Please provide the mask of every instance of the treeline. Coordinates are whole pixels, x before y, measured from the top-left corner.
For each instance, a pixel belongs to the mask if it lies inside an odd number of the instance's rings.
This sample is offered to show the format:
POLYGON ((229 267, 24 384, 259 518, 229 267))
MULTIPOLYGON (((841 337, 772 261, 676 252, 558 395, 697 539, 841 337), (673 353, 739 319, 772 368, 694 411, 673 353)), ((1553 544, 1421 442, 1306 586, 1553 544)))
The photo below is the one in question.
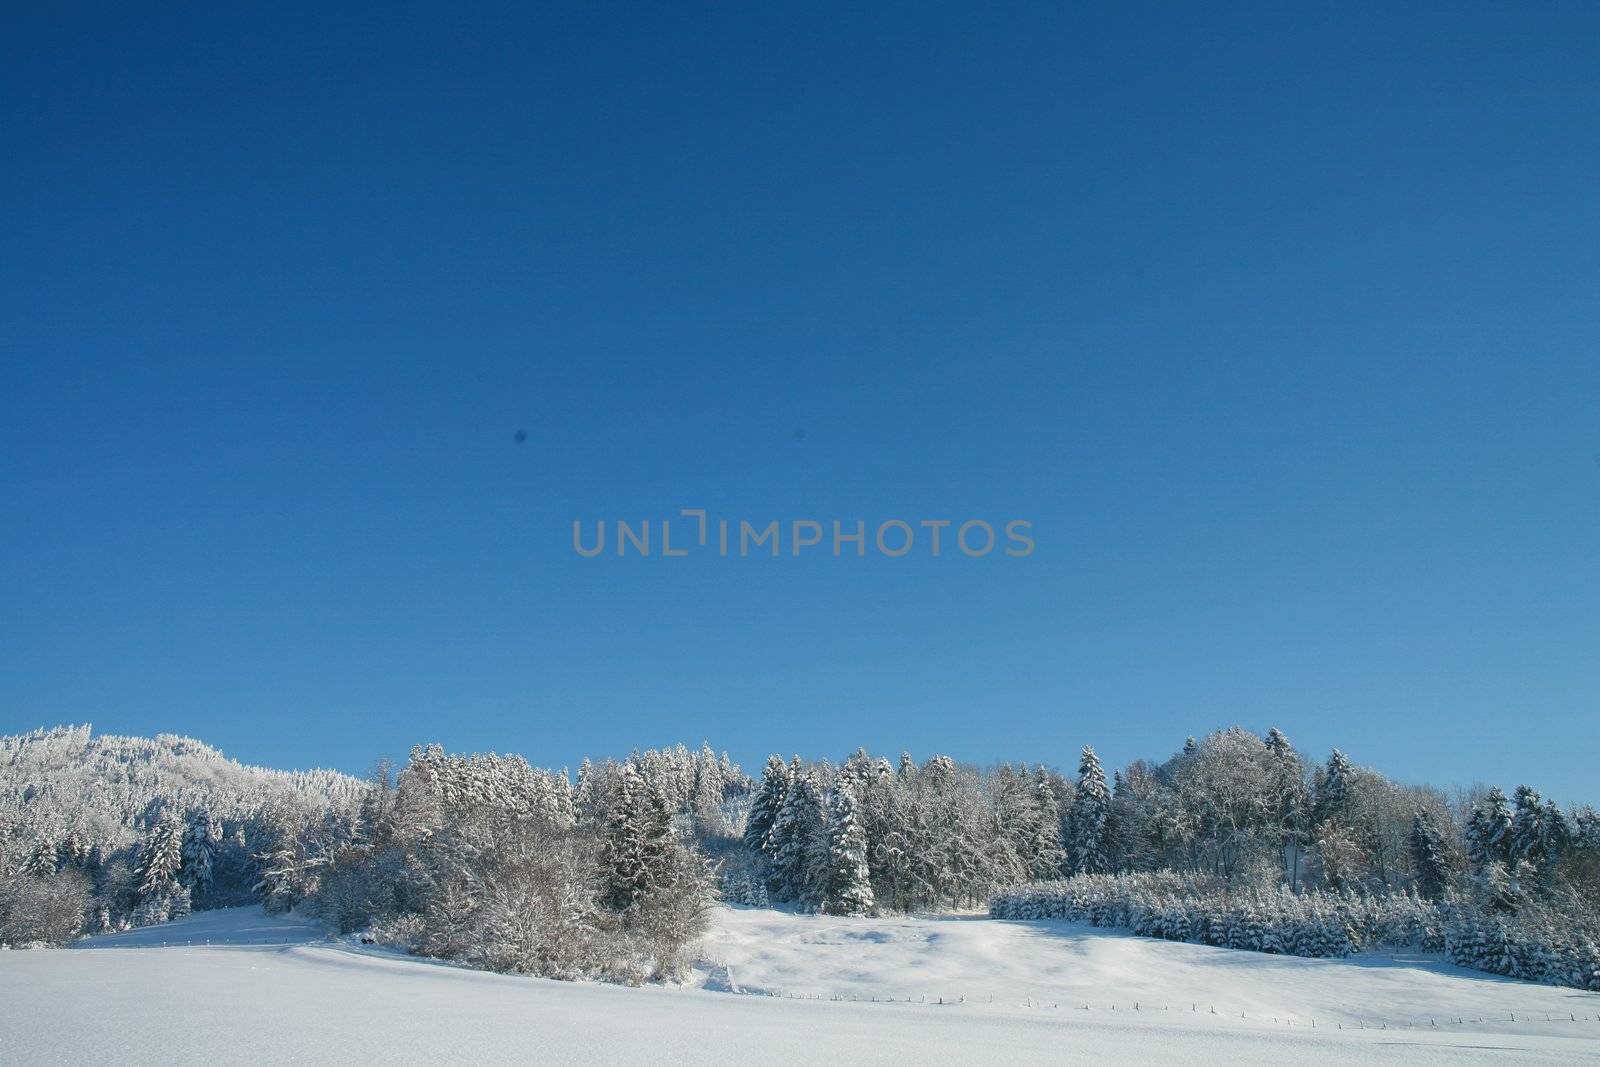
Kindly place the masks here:
MULTIPOLYGON (((581 766, 575 778, 513 756, 447 754, 437 747, 417 748, 398 773, 386 767, 364 784, 342 776, 259 774, 185 739, 89 739, 87 731, 55 731, 2 742, 12 757, 0 776, 0 943, 60 942, 79 933, 161 921, 190 909, 261 900, 269 910, 308 909, 342 933, 361 931, 409 950, 497 970, 630 981, 680 973, 712 899, 853 914, 975 907, 1021 885, 1119 875, 1176 879, 1206 908, 1214 891, 1317 910, 1342 899, 1412 901, 1446 909, 1488 949, 1466 950, 1467 936, 1439 941, 1453 956, 1502 973, 1543 973, 1527 953, 1567 951, 1540 930, 1589 930, 1600 911, 1600 819, 1590 807, 1563 810, 1524 785, 1509 797, 1494 787, 1457 794, 1400 785, 1334 751, 1325 762, 1307 761, 1282 733, 1229 729, 1190 741, 1164 762, 1139 760, 1109 776, 1088 747, 1070 778, 1044 765, 965 766, 945 756, 892 761, 860 751, 839 763, 770 757, 757 782, 710 748, 654 750, 581 766)), ((1197 912, 1181 907, 1192 933, 1197 912)))
POLYGON ((1234 727, 1194 740, 1164 762, 1137 761, 1108 779, 1094 751, 1086 747, 1073 780, 1042 766, 961 767, 941 756, 919 765, 903 755, 896 766, 860 751, 840 765, 770 758, 753 799, 745 831, 746 864, 728 868, 724 894, 738 903, 789 901, 806 908, 844 914, 963 907, 994 897, 995 914, 1083 917, 1080 895, 1179 886, 1154 902, 1118 903, 1119 925, 1164 936, 1323 956, 1396 942, 1373 914, 1430 915, 1411 941, 1488 971, 1589 987, 1600 895, 1600 819, 1591 807, 1563 810, 1524 785, 1509 800, 1499 788, 1476 789, 1453 798, 1432 788, 1401 786, 1335 752, 1320 765, 1304 759, 1280 730, 1260 736, 1234 727), (1221 907, 1220 925, 1203 922, 1209 909, 1221 907), (1009 894, 1011 886, 1067 881, 1009 894))
MULTIPOLYGON (((535 769, 518 757, 446 755, 436 747, 418 749, 397 779, 386 769, 370 783, 331 772, 287 773, 243 766, 191 738, 92 737, 88 727, 67 727, 0 739, 0 945, 57 944, 81 935, 160 923, 199 909, 260 902, 271 912, 313 906, 341 930, 377 923, 418 950, 504 969, 578 973, 566 963, 533 959, 524 949, 545 927, 531 922, 519 943, 492 959, 469 947, 490 927, 497 893, 509 892, 511 876, 489 861, 518 853, 510 834, 548 860, 559 846, 584 883, 562 888, 575 901, 594 888, 621 920, 627 942, 651 951, 618 951, 612 976, 632 975, 652 959, 671 969, 682 963, 651 945, 687 943, 675 934, 657 936, 662 913, 654 886, 678 878, 694 842, 728 841, 750 783, 726 756, 683 748, 636 753, 626 761, 584 762, 574 789, 566 772, 535 769), (639 845, 632 904, 614 878, 598 876, 622 856, 616 836, 626 830, 639 845), (488 892, 490 904, 467 918, 455 904, 488 892), (629 775, 649 783, 630 808, 623 783, 629 775), (431 808, 414 798, 434 796, 431 808), (604 828, 622 818, 608 838, 604 828)), ((598 938, 615 916, 576 909, 598 938)), ((577 956, 600 958, 591 937, 577 956)), ((691 864, 701 882, 707 871, 691 864)))
POLYGON ((1082 874, 1169 870, 1245 883, 1377 893, 1416 892, 1428 900, 1468 891, 1502 913, 1535 901, 1594 905, 1600 897, 1600 819, 1591 807, 1563 810, 1524 785, 1511 801, 1496 787, 1450 797, 1434 788, 1401 786, 1335 752, 1322 764, 1308 763, 1278 729, 1262 737, 1235 727, 1196 740, 1162 763, 1139 760, 1108 778, 1093 750, 1085 747, 1076 776, 1070 780, 1046 767, 1001 765, 983 772, 936 756, 920 765, 903 755, 897 764, 859 752, 840 765, 769 759, 752 803, 744 836, 755 875, 739 872, 739 889, 757 882, 769 897, 824 911, 858 910, 869 892, 873 905, 890 911, 972 905, 1005 886, 1082 874), (864 857, 864 877, 854 862, 864 857))

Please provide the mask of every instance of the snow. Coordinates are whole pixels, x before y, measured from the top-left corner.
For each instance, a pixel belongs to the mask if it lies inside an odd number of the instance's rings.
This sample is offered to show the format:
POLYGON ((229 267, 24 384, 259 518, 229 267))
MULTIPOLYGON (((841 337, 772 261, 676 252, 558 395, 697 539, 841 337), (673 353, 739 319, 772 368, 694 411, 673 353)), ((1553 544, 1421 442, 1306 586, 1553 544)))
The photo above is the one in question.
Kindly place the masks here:
POLYGON ((297 945, 326 940, 325 930, 315 921, 298 917, 269 916, 258 907, 238 907, 197 912, 174 921, 118 933, 100 935, 79 940, 70 946, 70 950, 117 949, 212 945, 236 947, 271 945, 297 945))
POLYGON ((1142 938, 1083 925, 1048 921, 1001 921, 979 915, 864 919, 816 916, 744 908, 723 910, 708 951, 711 978, 737 992, 884 1000, 957 1001, 987 1013, 1045 1013, 1072 1022, 1135 1014, 1175 1027, 1212 1026, 1212 1016, 1233 1023, 1326 1029, 1379 1028, 1405 1032, 1409 1028, 1478 1034, 1583 1036, 1600 1055, 1600 994, 1503 979, 1444 963, 1435 955, 1367 955, 1345 960, 1302 959, 1142 938), (1587 1027, 1569 1018, 1588 1014, 1587 1027))
POLYGON ((1061 923, 996 921, 977 916, 859 919, 722 907, 704 949, 706 960, 691 987, 630 989, 478 973, 321 936, 312 924, 244 908, 202 913, 166 925, 82 941, 71 951, 0 952, 0 1060, 7 1063, 434 1062, 681 1062, 706 1058, 852 1063, 1125 1061, 1198 1064, 1568 1062, 1600 1060, 1600 995, 1499 979, 1421 958, 1293 959, 1143 939, 1061 923))

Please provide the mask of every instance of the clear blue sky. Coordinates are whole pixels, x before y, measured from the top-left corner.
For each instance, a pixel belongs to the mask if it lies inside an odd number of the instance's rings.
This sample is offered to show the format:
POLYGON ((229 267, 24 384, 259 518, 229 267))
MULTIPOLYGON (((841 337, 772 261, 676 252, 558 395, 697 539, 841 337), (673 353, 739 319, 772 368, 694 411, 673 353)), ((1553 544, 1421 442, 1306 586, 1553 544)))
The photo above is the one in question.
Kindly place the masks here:
POLYGON ((459 12, 394 5, 12 7, 0 33, 0 731, 78 720, 115 733, 191 733, 253 763, 362 769, 421 740, 562 762, 679 740, 725 747, 748 766, 772 750, 839 756, 853 749, 1072 763, 1086 741, 1118 764, 1223 725, 1278 726, 1319 758, 1333 745, 1406 781, 1530 783, 1559 798, 1593 800, 1600 720, 1600 7, 1586 3, 1339 5, 523 5, 459 12), (1039 547, 1030 558, 581 559, 571 550, 571 519, 662 519, 686 506, 749 519, 1029 518, 1039 547))

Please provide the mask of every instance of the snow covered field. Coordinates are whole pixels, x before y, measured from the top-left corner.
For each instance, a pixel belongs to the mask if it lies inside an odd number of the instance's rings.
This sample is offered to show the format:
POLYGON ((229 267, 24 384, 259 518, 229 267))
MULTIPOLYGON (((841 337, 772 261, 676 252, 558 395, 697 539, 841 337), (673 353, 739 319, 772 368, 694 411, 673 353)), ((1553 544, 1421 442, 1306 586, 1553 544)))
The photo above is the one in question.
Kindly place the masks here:
POLYGON ((1423 959, 1301 960, 1142 939, 1062 924, 1001 922, 979 917, 850 919, 719 908, 696 987, 629 989, 483 974, 325 939, 306 923, 234 909, 82 942, 73 950, 0 952, 0 1062, 11 1063, 682 1062, 737 1058, 761 1062, 1067 1062, 1083 1056, 1114 1063, 1574 1062, 1600 1060, 1600 995, 1502 980, 1423 959))

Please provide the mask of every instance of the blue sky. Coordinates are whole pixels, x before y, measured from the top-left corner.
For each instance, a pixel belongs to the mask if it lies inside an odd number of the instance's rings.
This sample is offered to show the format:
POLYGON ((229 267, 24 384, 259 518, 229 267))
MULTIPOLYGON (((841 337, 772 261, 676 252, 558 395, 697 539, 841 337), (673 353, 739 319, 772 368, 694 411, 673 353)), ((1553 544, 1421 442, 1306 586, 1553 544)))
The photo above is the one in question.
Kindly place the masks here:
POLYGON ((1333 745, 1406 781, 1530 783, 1563 800, 1592 800, 1600 718, 1600 8, 1530 5, 514 5, 455 12, 393 4, 11 10, 0 38, 0 286, 0 731, 78 720, 115 733, 191 733, 251 762, 360 770, 419 741, 523 753, 543 764, 703 738, 750 765, 770 751, 841 755, 854 749, 1072 763, 1086 741, 1113 762, 1170 753, 1190 732, 1277 725, 1318 758, 1333 745), (687 506, 749 519, 1028 518, 1038 545, 1031 557, 581 559, 571 550, 571 520, 664 518, 687 506))

